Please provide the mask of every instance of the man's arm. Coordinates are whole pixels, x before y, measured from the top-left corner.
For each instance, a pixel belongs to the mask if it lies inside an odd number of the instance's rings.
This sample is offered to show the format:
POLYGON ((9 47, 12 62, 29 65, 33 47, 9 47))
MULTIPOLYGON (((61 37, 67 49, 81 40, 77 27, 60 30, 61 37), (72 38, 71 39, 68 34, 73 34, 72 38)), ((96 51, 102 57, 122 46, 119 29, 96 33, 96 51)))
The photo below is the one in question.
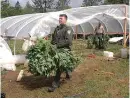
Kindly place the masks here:
POLYGON ((55 45, 56 43, 56 29, 55 29, 53 34, 52 35, 51 44, 55 45))

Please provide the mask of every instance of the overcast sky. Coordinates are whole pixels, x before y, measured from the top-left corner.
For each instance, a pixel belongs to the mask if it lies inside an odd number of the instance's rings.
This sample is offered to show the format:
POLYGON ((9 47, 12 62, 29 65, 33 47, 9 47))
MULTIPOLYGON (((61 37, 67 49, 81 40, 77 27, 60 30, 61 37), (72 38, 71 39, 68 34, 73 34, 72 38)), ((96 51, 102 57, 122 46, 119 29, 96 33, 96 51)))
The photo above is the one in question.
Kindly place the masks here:
MULTIPOLYGON (((82 4, 83 0, 71 0, 70 5, 70 6, 75 7, 80 7, 82 4)), ((24 6, 25 5, 27 1, 31 1, 32 0, 9 0, 9 2, 13 5, 18 1, 19 1, 22 6, 24 6)))

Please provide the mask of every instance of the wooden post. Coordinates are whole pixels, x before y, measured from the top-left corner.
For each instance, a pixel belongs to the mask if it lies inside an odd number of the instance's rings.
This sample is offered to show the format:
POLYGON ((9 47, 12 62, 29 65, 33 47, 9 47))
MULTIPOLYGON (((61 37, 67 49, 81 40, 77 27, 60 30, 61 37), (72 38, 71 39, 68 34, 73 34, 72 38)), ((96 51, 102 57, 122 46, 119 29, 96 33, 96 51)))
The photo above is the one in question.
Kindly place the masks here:
POLYGON ((127 6, 126 5, 124 6, 125 10, 125 16, 126 18, 124 20, 124 42, 123 47, 126 48, 126 35, 127 23, 127 6))
POLYGON ((21 81, 21 80, 23 76, 24 70, 21 70, 19 73, 19 74, 16 81, 21 81))
POLYGON ((83 35, 84 41, 85 39, 85 33, 84 31, 83 35))
POLYGON ((78 33, 77 29, 77 25, 76 24, 75 29, 76 39, 77 41, 77 31, 78 33))

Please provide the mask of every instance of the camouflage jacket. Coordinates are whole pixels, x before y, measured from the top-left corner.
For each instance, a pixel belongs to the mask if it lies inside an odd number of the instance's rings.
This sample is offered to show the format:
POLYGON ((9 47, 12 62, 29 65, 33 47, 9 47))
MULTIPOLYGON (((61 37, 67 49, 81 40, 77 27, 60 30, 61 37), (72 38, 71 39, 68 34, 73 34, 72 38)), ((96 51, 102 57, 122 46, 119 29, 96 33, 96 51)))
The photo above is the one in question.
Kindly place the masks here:
POLYGON ((57 46, 57 48, 65 48, 70 49, 70 47, 72 44, 72 39, 73 33, 72 32, 72 28, 66 25, 60 25, 56 27, 53 34, 52 35, 52 41, 51 42, 52 44, 57 46))

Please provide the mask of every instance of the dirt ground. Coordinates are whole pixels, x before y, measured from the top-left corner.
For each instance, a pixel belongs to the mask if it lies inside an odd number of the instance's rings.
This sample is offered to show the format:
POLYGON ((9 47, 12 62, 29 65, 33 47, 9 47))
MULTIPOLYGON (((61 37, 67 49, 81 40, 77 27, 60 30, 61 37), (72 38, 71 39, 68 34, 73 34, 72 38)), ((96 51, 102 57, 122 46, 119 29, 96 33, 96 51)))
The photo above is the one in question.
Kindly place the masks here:
MULTIPOLYGON (((90 81, 95 78, 95 74, 97 78, 99 76, 104 76, 102 77, 106 79, 104 80, 109 80, 116 77, 116 74, 108 71, 101 71, 101 66, 98 64, 101 64, 105 62, 111 64, 111 67, 114 63, 114 61, 109 62, 109 61, 101 57, 92 58, 86 57, 85 61, 81 64, 72 72, 72 76, 71 80, 68 81, 64 79, 64 73, 62 74, 61 81, 61 87, 56 90, 55 92, 49 93, 47 92, 47 88, 50 86, 53 80, 53 77, 51 77, 47 79, 45 79, 45 77, 38 76, 40 77, 36 77, 32 75, 26 71, 24 72, 24 76, 22 80, 20 82, 16 82, 16 78, 17 78, 19 72, 18 71, 14 72, 10 71, 8 72, 4 75, 2 75, 2 92, 4 92, 6 93, 6 97, 11 98, 26 98, 49 97, 89 97, 95 97, 95 94, 94 96, 87 94, 89 93, 89 89, 87 88, 85 80, 86 81, 90 81)), ((104 90, 106 94, 107 93, 111 94, 110 97, 123 97, 120 92, 120 90, 115 88, 115 86, 111 86, 109 83, 110 86, 106 86, 104 90)), ((126 79, 118 79, 114 82, 116 83, 121 84, 128 84, 129 81, 128 78, 124 78, 126 79)), ((118 61, 120 60, 115 60, 118 61)), ((103 79, 102 80, 103 82, 103 79)), ((98 84, 98 81, 97 82, 98 84)), ((97 96, 98 98, 98 95, 97 96)))
MULTIPOLYGON (((35 90, 36 90, 40 88, 41 89, 41 93, 45 91, 47 91, 47 87, 51 86, 52 80, 53 82, 53 77, 47 78, 47 79, 44 77, 38 76, 40 77, 36 77, 32 75, 26 71, 23 78, 20 82, 16 82, 17 77, 19 73, 18 71, 16 72, 10 71, 4 75, 2 75, 2 80, 3 78, 2 83, 3 83, 2 86, 2 92, 6 92, 6 96, 11 98, 16 97, 16 98, 19 97, 30 97, 29 93, 27 93, 35 90)), ((78 68, 76 68, 72 74, 72 76, 71 80, 67 81, 65 78, 65 73, 62 74, 61 79, 61 87, 56 90, 56 92, 52 93, 48 93, 48 95, 44 96, 41 97, 67 97, 68 95, 68 94, 72 93, 72 95, 74 90, 74 94, 76 89, 77 88, 83 85, 84 81, 85 74, 87 74, 88 67, 84 68, 83 69, 81 64, 78 68), (56 93, 59 92, 59 94, 55 95, 55 93, 56 93), (64 91, 61 90, 63 89, 64 91), (73 91, 72 90, 73 88, 73 91)), ((33 97, 40 97, 38 96, 30 96, 33 97)))

